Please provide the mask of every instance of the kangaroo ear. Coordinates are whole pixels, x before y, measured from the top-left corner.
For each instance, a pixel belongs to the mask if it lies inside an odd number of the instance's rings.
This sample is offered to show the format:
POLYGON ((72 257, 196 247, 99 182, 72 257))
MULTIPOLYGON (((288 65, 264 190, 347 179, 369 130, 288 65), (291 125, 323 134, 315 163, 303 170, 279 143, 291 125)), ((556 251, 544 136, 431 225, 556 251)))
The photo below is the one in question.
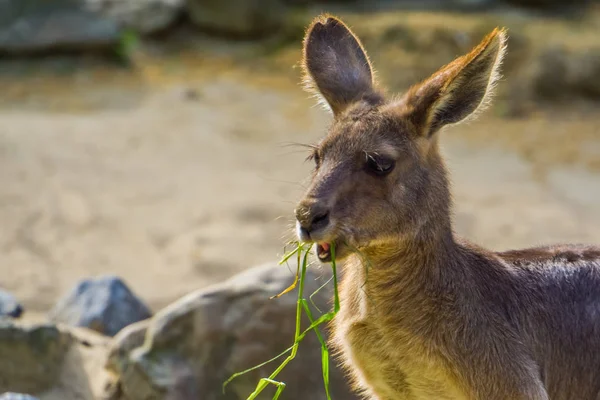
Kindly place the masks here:
POLYGON ((408 117, 425 136, 430 136, 437 132, 443 126, 460 122, 484 108, 488 104, 495 86, 500 76, 499 68, 505 51, 506 35, 505 30, 496 29, 484 38, 482 42, 469 53, 457 59, 441 69, 423 82, 412 87, 406 94, 401 102, 408 117))
POLYGON ((315 19, 308 29, 304 40, 303 65, 307 90, 320 94, 336 115, 343 111, 348 105, 359 100, 373 92, 373 76, 369 60, 357 37, 340 20, 328 15, 323 15, 315 19))

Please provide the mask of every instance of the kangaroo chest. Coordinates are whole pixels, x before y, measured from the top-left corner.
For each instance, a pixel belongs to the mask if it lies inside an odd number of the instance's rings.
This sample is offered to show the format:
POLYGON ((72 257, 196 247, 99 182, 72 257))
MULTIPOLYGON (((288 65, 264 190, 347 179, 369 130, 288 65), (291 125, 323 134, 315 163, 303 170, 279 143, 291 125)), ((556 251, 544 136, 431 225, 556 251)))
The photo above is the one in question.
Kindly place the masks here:
POLYGON ((372 311, 360 294, 342 291, 342 309, 336 318, 335 341, 358 386, 365 389, 375 400, 428 400, 432 399, 445 400, 460 400, 467 399, 466 395, 459 390, 441 361, 423 338, 416 337, 398 326, 391 335, 388 329, 385 334, 377 323, 378 315, 372 311))

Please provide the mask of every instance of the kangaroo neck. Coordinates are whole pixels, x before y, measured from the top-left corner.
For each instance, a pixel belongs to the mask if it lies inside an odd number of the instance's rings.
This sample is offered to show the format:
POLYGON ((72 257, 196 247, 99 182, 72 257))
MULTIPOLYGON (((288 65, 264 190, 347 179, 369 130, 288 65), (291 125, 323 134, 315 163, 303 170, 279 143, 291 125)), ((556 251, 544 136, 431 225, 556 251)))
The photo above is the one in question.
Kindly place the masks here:
POLYGON ((453 238, 452 229, 428 230, 426 234, 399 238, 393 249, 388 244, 385 251, 378 249, 368 249, 363 253, 354 255, 352 260, 349 260, 355 285, 362 285, 363 292, 371 302, 388 304, 392 300, 396 306, 413 304, 415 300, 426 301, 425 297, 430 293, 442 293, 452 289, 456 280, 465 272, 460 270, 460 262, 459 249, 453 238))

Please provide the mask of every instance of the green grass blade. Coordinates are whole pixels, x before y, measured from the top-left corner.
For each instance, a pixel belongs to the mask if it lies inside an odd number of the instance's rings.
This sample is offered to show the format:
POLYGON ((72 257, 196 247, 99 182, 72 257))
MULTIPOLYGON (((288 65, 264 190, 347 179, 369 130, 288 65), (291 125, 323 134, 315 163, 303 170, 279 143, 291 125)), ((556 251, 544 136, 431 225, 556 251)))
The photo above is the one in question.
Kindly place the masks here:
POLYGON ((335 245, 336 244, 332 243, 330 249, 332 262, 331 262, 333 278, 334 288, 334 315, 338 313, 340 309, 340 305, 338 289, 337 270, 335 252, 335 245))
MULTIPOLYGON (((314 330, 319 341, 321 345, 322 370, 323 376, 323 380, 325 388, 327 399, 331 400, 329 388, 329 355, 327 345, 318 328, 319 327, 315 325, 314 330)), ((311 323, 314 323, 314 319, 307 302, 303 299, 303 307, 308 318, 311 323)))
POLYGON ((245 374, 262 367, 278 359, 293 349, 293 345, 276 356, 262 363, 250 368, 240 372, 238 372, 234 374, 224 382, 223 387, 223 393, 225 393, 226 386, 233 380, 238 377, 245 374))
POLYGON ((322 285, 309 296, 309 299, 311 303, 319 312, 319 313, 323 313, 322 312, 319 308, 314 302, 313 300, 313 296, 314 296, 317 294, 327 285, 333 280, 333 276, 330 278, 322 285))
POLYGON ((290 252, 284 255, 283 258, 279 261, 279 265, 281 265, 287 262, 294 254, 301 253, 302 247, 300 244, 298 247, 290 252))

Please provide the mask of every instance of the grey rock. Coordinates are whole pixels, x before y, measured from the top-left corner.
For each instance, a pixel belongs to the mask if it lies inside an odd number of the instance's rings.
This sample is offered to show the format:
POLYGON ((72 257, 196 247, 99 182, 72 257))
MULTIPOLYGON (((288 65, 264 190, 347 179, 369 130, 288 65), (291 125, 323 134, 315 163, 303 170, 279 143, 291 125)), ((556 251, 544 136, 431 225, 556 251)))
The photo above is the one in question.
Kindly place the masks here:
POLYGON ((109 348, 106 365, 106 369, 119 376, 125 370, 128 363, 127 360, 130 352, 144 344, 147 330, 151 320, 144 320, 130 325, 121 330, 114 338, 109 348))
MULTIPOLYGON (((273 263, 248 270, 219 285, 192 293, 163 309, 145 326, 141 324, 118 335, 109 359, 109 368, 118 378, 120 398, 131 400, 168 399, 243 400, 253 391, 260 378, 267 376, 278 366, 277 361, 233 380, 223 394, 222 384, 231 375, 259 364, 277 355, 292 344, 295 326, 296 291, 270 301, 270 297, 282 291, 292 283, 293 275, 288 268, 273 263)), ((322 379, 320 345, 315 334, 311 333, 303 340, 296 358, 277 377, 287 385, 282 397, 288 399, 326 399, 322 379)), ((342 373, 331 358, 330 383, 333 398, 356 399, 349 391, 342 373)), ((305 292, 307 297, 332 276, 327 267, 318 270, 310 269, 307 274, 305 292)), ((329 285, 312 298, 320 310, 330 310, 331 289, 329 285)), ((275 391, 270 387, 259 399, 270 399, 275 391)), ((315 316, 321 314, 312 306, 315 316)))
POLYGON ((24 310, 21 304, 17 300, 14 296, 7 292, 0 289, 0 317, 6 317, 19 318, 22 314, 24 310))
POLYGON ((280 29, 285 22, 286 5, 280 0, 186 0, 188 14, 192 22, 201 29, 226 35, 251 36, 267 35, 280 29))
POLYGON ((107 17, 112 20, 117 22, 119 26, 128 28, 142 34, 149 34, 162 31, 170 27, 183 12, 184 0, 87 0, 91 8, 100 14, 107 17))
POLYGON ((72 343, 72 336, 67 332, 63 331, 52 325, 40 325, 29 327, 23 327, 0 321, 0 372, 0 392, 4 393, 9 391, 29 393, 36 393, 49 389, 57 381, 65 355, 72 343))
POLYGON ((0 4, 0 53, 29 53, 53 50, 72 50, 106 48, 118 44, 126 30, 133 30, 143 34, 163 30, 175 21, 182 9, 182 0, 7 0, 2 0, 0 4))
POLYGON ((7 53, 28 53, 52 49, 58 49, 97 48, 106 47, 118 42, 120 35, 120 29, 116 22, 88 9, 85 3, 75 0, 57 0, 53 1, 33 0, 5 0, 0 3, 0 51, 7 53))
POLYGON ((40 400, 36 397, 34 397, 30 395, 17 393, 8 392, 3 394, 4 395, 0 395, 0 400, 40 400))
POLYGON ((585 98, 593 100, 600 100, 600 48, 588 48, 577 50, 569 50, 562 47, 551 47, 544 50, 534 64, 531 80, 534 94, 537 98, 545 101, 564 100, 575 98, 585 98))
POLYGON ((592 3, 592 0, 529 0, 504 0, 508 3, 514 5, 530 8, 549 9, 572 8, 572 7, 585 6, 592 3))
POLYGON ((64 298, 57 304, 50 314, 50 321, 63 323, 73 326, 86 327, 109 336, 113 336, 126 326, 139 321, 149 318, 151 314, 147 306, 135 296, 125 283, 119 277, 107 276, 82 281, 64 298))
POLYGON ((571 61, 571 67, 573 78, 575 88, 585 97, 596 100, 600 100, 600 47, 584 49, 583 53, 571 61))
POLYGON ((345 3, 352 4, 356 3, 360 0, 284 0, 284 2, 289 4, 293 6, 303 5, 314 4, 341 4, 345 3))

